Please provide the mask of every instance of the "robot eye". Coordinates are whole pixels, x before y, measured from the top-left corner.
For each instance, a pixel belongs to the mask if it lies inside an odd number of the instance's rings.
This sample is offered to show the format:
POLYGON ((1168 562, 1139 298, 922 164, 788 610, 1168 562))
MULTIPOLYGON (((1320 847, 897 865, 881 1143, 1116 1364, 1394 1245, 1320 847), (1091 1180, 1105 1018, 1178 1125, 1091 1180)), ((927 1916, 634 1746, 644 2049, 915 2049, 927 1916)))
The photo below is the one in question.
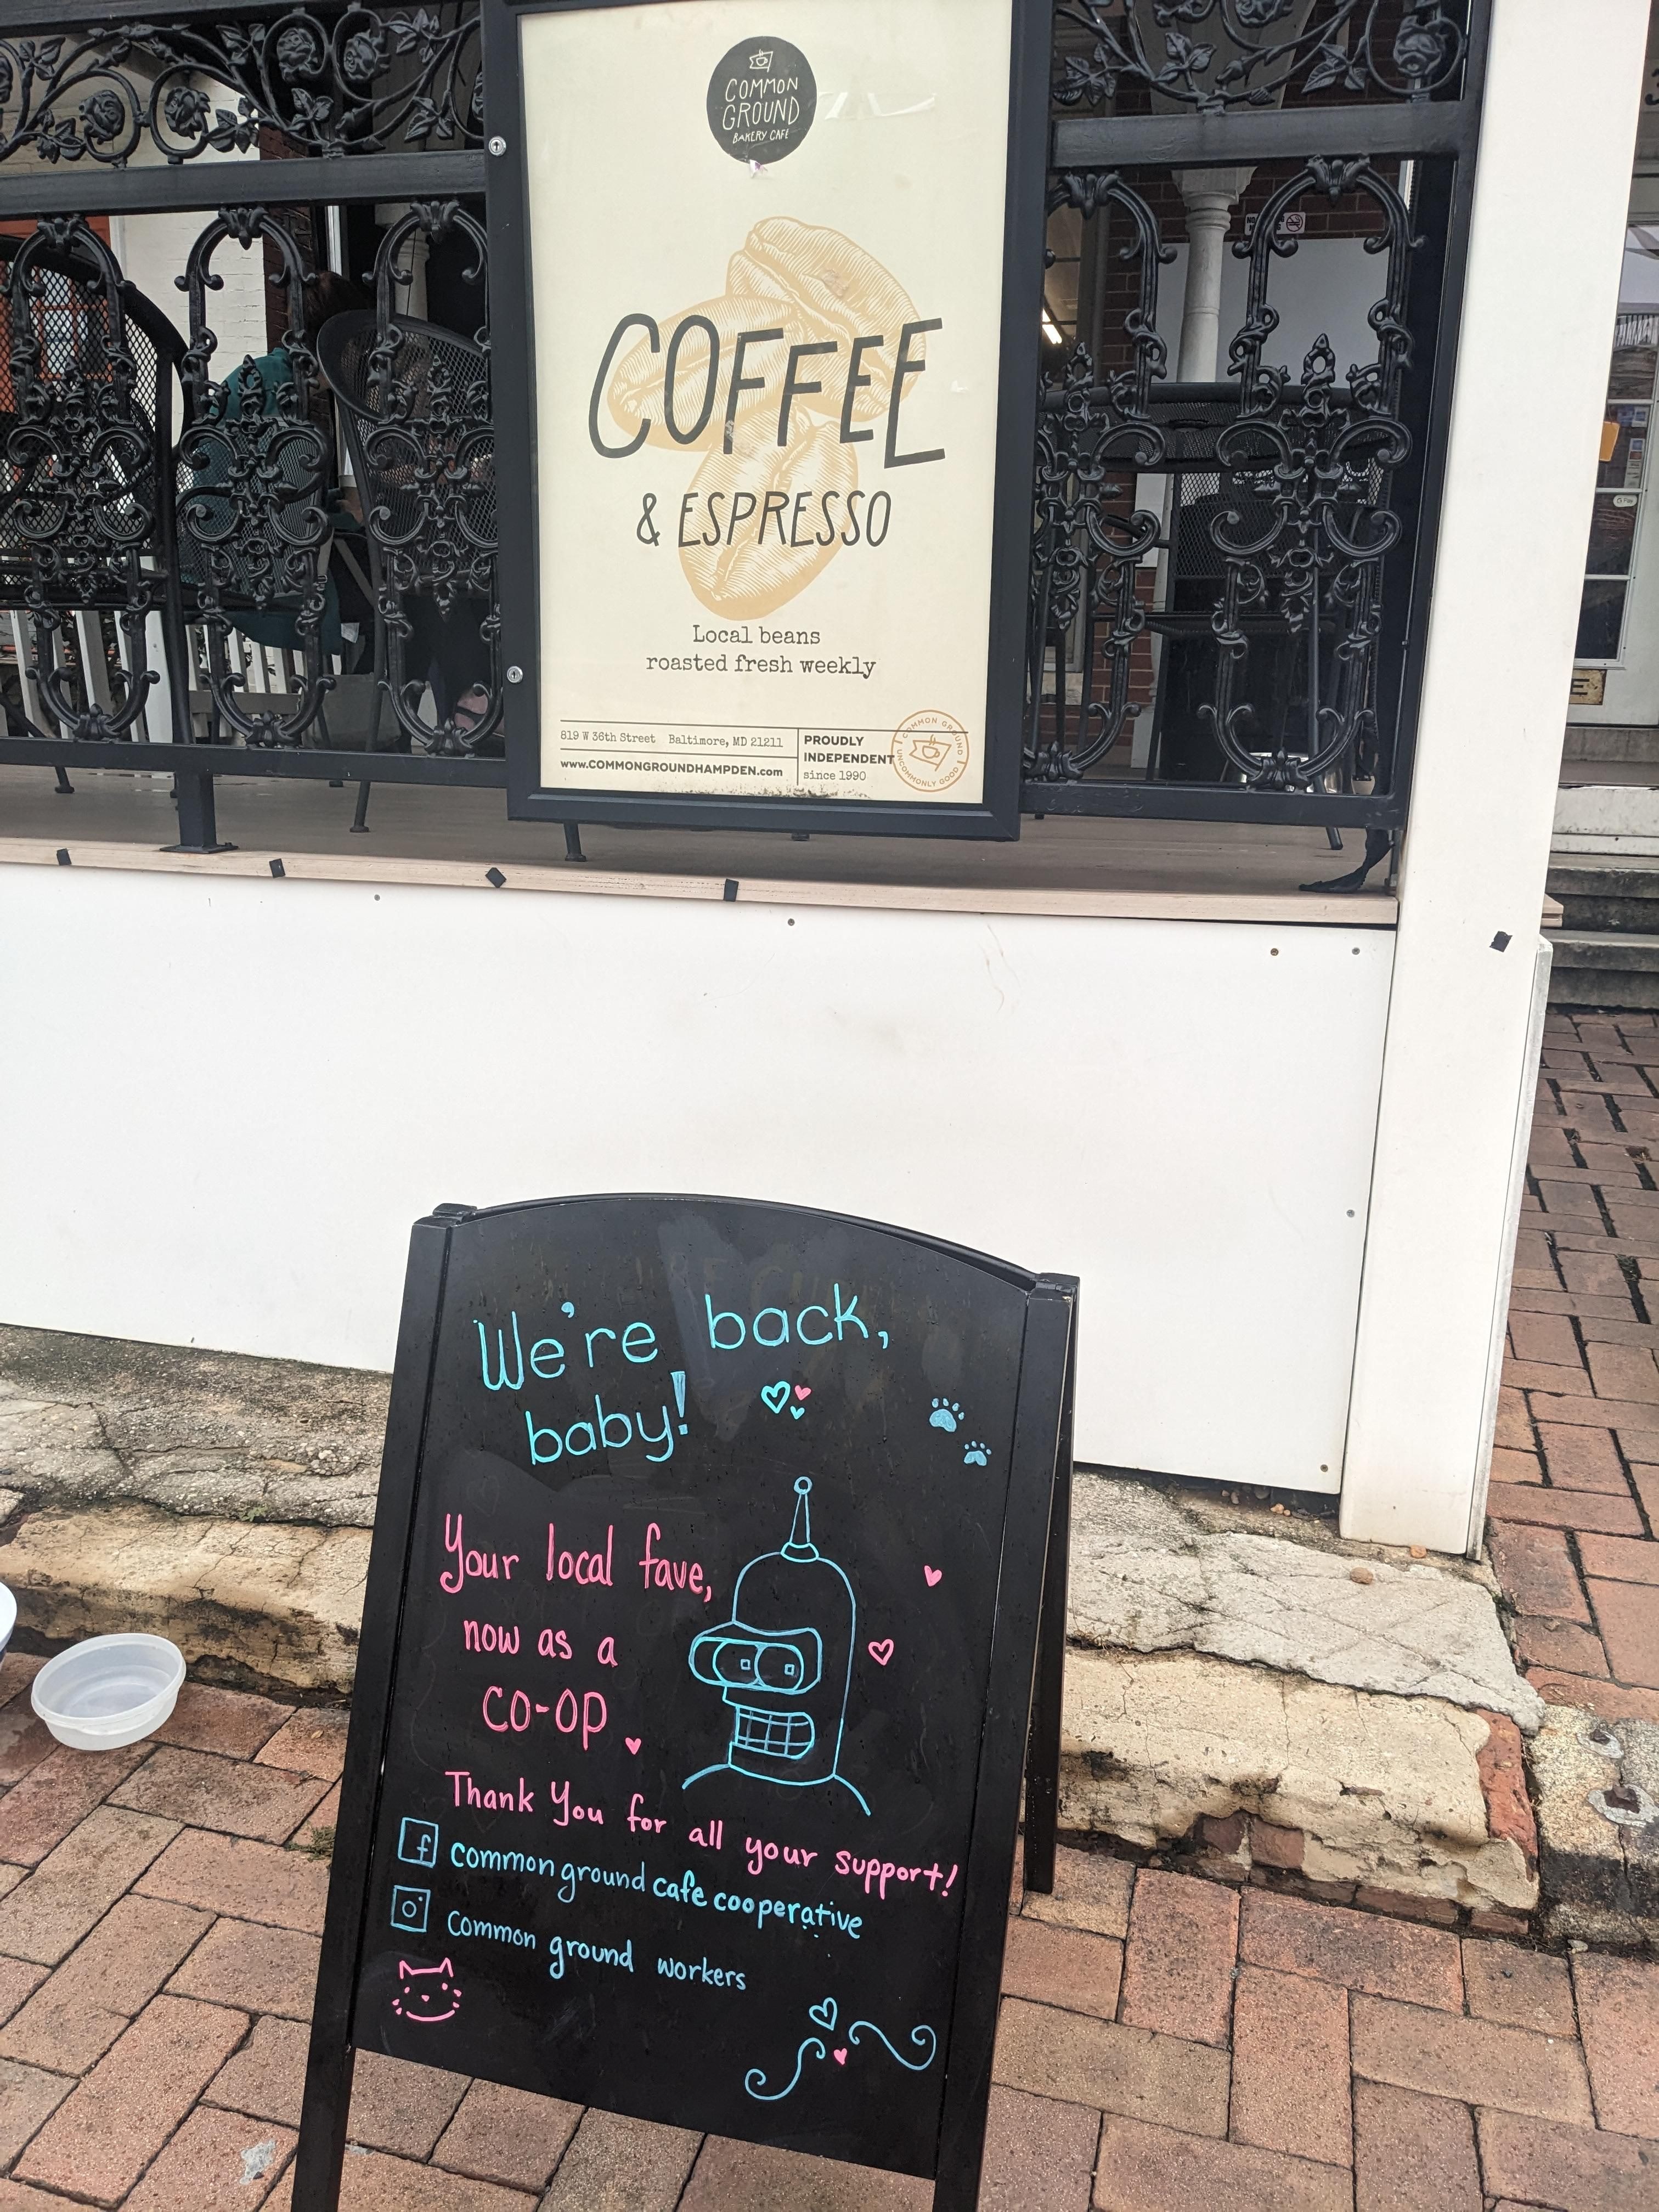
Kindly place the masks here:
POLYGON ((761 1648, 757 1655, 757 1675, 765 1687, 788 1691, 800 1686, 803 1676, 802 1659, 799 1651, 788 1645, 768 1644, 761 1648))

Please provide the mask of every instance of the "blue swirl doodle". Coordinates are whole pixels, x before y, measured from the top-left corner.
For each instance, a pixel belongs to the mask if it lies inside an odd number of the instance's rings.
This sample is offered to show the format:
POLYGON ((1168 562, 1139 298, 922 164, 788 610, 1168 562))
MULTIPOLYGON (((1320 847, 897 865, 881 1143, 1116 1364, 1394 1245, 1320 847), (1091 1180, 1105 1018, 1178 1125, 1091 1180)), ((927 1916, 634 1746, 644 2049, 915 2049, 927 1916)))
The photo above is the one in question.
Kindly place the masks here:
MULTIPOLYGON (((897 2063, 910 2071, 926 2071, 937 2054, 937 2035, 930 2027, 921 2025, 911 2029, 908 2040, 925 2055, 915 2061, 906 2057, 874 2022, 861 2020, 852 2024, 846 2033, 848 2045, 858 2045, 861 2029, 867 2029, 875 2035, 897 2063)), ((762 2101, 781 2101, 797 2087, 803 2072, 805 2057, 809 2050, 821 2061, 828 2056, 825 2044, 818 2036, 809 2036, 798 2046, 793 2073, 788 2083, 780 2090, 771 2092, 763 2087, 767 2078, 764 2069, 752 2067, 744 2076, 745 2089, 751 2097, 762 2101)), ((833 2028, 836 2008, 835 2000, 828 1999, 809 2008, 809 2014, 817 2024, 833 2028)))
POLYGON ((937 2049, 937 2038, 933 2030, 926 2025, 919 2026, 911 2031, 909 2039, 914 2045, 924 2050, 926 2055, 918 2061, 908 2060, 896 2048, 882 2030, 872 2022, 862 2020, 853 2024, 848 2031, 848 2045, 858 2045, 860 2029, 867 2028, 877 2036, 897 2062, 909 2070, 921 2071, 930 2066, 937 2049))
POLYGON ((778 2101, 790 2094, 800 2079, 805 2055, 811 2049, 821 2061, 826 2055, 826 2046, 817 2036, 804 2039, 798 2049, 793 2075, 784 2088, 773 2093, 756 2085, 764 2083, 766 2077, 764 2070, 757 2067, 750 2069, 744 2078, 745 2089, 750 2096, 763 2101, 778 2101))

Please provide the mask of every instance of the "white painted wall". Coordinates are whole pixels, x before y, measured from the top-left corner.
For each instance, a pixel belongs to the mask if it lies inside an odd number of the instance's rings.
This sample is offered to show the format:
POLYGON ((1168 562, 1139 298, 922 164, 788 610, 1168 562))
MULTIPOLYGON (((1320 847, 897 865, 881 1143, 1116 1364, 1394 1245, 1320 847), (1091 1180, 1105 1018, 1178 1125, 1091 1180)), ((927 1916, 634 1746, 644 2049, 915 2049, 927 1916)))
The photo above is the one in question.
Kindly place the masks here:
POLYGON ((897 1222, 1083 1279, 1078 1450, 1086 1461, 1328 1491, 1339 1485, 1393 941, 1387 930, 687 903, 640 898, 245 880, 0 865, 0 1317, 9 1322, 366 1366, 390 1365, 409 1224, 432 1206, 635 1188, 740 1194, 838 1208, 897 1222))
POLYGON ((1582 35, 1564 36, 1559 0, 1496 0, 1443 513, 1408 831, 1342 1513, 1345 1534, 1460 1551, 1474 1538, 1489 1449, 1493 1333, 1500 1328, 1513 1229, 1510 1209, 1514 1134, 1536 1066, 1530 1036, 1540 905, 1547 860, 1638 106, 1650 0, 1596 0, 1582 35))

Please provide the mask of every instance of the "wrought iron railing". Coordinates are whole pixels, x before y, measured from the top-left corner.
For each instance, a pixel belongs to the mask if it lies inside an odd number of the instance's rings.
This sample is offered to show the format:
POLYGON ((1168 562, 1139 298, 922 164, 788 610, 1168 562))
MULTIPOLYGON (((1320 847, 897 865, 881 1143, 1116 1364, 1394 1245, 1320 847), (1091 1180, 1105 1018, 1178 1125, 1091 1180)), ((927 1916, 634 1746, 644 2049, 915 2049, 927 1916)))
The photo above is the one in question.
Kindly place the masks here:
MULTIPOLYGON (((481 75, 475 0, 416 6, 228 7, 174 0, 167 25, 81 0, 44 0, 42 24, 0 39, 0 638, 9 635, 0 761, 131 766, 143 739, 169 738, 185 843, 214 844, 213 777, 231 773, 405 781, 502 784, 481 75), (198 213, 188 247, 158 277, 147 216, 198 213), (226 274, 253 264, 264 301, 226 339, 226 274)), ((1025 810, 1362 826, 1373 858, 1405 817, 1490 0, 1057 0, 1045 373, 1035 446, 1024 780, 1025 810)))

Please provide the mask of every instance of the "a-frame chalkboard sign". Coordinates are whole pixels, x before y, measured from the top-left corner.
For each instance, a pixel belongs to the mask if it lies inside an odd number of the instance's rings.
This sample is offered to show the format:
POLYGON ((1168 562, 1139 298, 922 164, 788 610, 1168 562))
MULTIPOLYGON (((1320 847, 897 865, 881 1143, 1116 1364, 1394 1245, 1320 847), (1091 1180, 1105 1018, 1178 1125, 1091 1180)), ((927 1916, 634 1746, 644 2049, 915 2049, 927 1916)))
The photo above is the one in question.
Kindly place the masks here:
POLYGON ((860 1219, 752 1202, 641 1195, 577 1199, 489 1210, 442 1207, 413 1231, 319 1972, 294 2198, 295 2212, 334 2212, 356 2050, 378 2051, 634 2116, 933 2179, 935 2212, 965 2212, 976 2200, 1022 1778, 1025 1780, 1027 1886, 1051 1888, 1058 1777, 1076 1285, 860 1219))

